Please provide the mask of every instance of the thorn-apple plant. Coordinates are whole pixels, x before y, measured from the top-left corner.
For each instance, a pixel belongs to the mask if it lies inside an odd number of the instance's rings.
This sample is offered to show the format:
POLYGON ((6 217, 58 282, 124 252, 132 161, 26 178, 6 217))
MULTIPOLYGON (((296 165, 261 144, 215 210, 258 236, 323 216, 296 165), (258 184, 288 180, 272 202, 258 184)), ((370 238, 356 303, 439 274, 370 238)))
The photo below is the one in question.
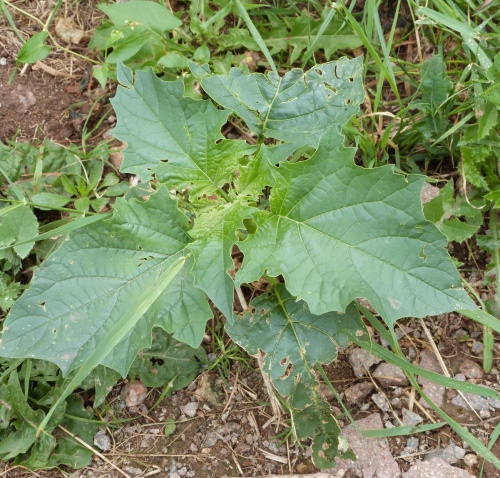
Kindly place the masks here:
POLYGON ((343 146, 342 126, 357 112, 364 95, 361 72, 362 60, 357 58, 318 65, 306 72, 295 68, 281 77, 232 69, 227 76, 213 75, 207 67, 191 65, 209 99, 197 100, 184 96, 183 80, 163 81, 150 70, 133 73, 123 65, 118 67, 119 88, 113 103, 118 120, 114 135, 128 144, 121 172, 134 174, 150 184, 150 195, 117 199, 113 217, 72 233, 35 273, 31 285, 14 306, 4 324, 0 353, 7 357, 32 357, 56 363, 65 374, 80 368, 72 386, 99 364, 126 375, 139 350, 150 346, 152 329, 159 326, 178 340, 196 348, 202 340, 206 322, 214 315, 209 300, 226 319, 228 334, 250 353, 265 352, 264 370, 290 406, 296 437, 313 437, 313 461, 320 467, 331 466, 336 455, 343 452, 335 419, 318 392, 314 364, 331 362, 336 356, 336 347, 347 343, 345 331, 355 332, 364 329, 353 300, 365 297, 391 327, 401 317, 420 317, 476 307, 460 285, 460 278, 445 248, 447 240, 424 216, 419 196, 425 177, 396 174, 390 165, 367 170, 354 165, 354 149, 343 146), (233 312, 234 289, 258 280, 267 274, 272 288, 252 301, 248 310, 238 315, 233 312), (241 119, 257 139, 257 144, 225 138, 220 132, 231 114, 241 119), (243 264, 234 277, 232 253, 236 245, 243 254, 243 264))

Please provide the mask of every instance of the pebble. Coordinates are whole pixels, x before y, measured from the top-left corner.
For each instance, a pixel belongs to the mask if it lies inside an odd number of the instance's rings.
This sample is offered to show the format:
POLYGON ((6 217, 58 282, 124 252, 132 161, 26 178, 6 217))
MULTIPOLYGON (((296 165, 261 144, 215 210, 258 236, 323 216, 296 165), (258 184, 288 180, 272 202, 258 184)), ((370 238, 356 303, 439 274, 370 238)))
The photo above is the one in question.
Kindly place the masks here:
POLYGON ((481 355, 483 352, 484 347, 482 343, 483 342, 475 341, 475 339, 472 343, 471 350, 472 353, 476 355, 481 355))
POLYGON ((419 424, 423 422, 423 418, 421 417, 417 414, 405 408, 404 408, 402 412, 402 419, 403 425, 408 426, 414 426, 419 424))
POLYGON ((471 468, 477 464, 478 462, 478 456, 472 453, 468 453, 470 454, 466 454, 463 459, 466 466, 470 467, 471 468))
POLYGON ((177 472, 180 476, 184 476, 186 475, 188 470, 187 471, 187 467, 183 466, 184 467, 179 468, 177 472))
POLYGON ((169 476, 167 477, 172 478, 181 478, 181 477, 178 472, 173 472, 167 475, 169 476))
MULTIPOLYGON (((442 407, 444 399, 445 387, 437 384, 421 377, 420 376, 419 382, 422 386, 423 390, 437 406, 442 407)), ((421 353, 419 366, 426 370, 438 373, 442 373, 440 365, 433 352, 425 348, 421 353)), ((429 405, 422 398, 420 402, 424 407, 429 408, 429 405)))
POLYGON ((141 381, 136 380, 128 383, 124 386, 121 392, 122 397, 127 407, 132 407, 137 406, 143 403, 146 397, 148 392, 147 387, 143 385, 141 381))
POLYGON ((373 373, 373 377, 377 380, 382 387, 399 386, 404 386, 408 384, 408 380, 405 374, 401 368, 389 363, 383 363, 378 365, 373 373))
POLYGON ((463 448, 459 447, 454 443, 450 442, 448 446, 444 448, 434 451, 426 455, 425 460, 426 462, 435 458, 438 458, 451 465, 457 463, 458 460, 464 457, 466 452, 463 448))
POLYGON ((403 474, 403 478, 475 478, 466 471, 456 467, 451 466, 440 458, 434 458, 432 459, 417 463, 410 468, 407 472, 403 474))
POLYGON ((456 406, 462 408, 469 411, 471 406, 475 411, 489 411, 490 403, 490 399, 478 395, 465 392, 462 392, 463 396, 459 394, 452 399, 451 403, 456 406))
POLYGON ((471 379, 480 379, 484 377, 484 373, 480 365, 474 361, 470 359, 466 359, 459 365, 459 372, 465 375, 466 378, 471 379))
POLYGON ((418 449, 419 443, 419 439, 414 437, 410 437, 407 441, 406 446, 407 451, 411 453, 416 453, 418 449))
POLYGON ((196 416, 198 408, 198 402, 189 402, 189 403, 182 407, 181 406, 181 411, 187 416, 192 418, 196 416))
POLYGON ((380 392, 381 393, 373 394, 371 398, 378 408, 383 411, 386 412, 390 410, 390 405, 387 397, 384 393, 380 392))
POLYGON ((366 374, 366 370, 371 368, 372 365, 380 363, 382 361, 377 357, 364 349, 358 348, 353 348, 349 354, 349 362, 351 366, 356 377, 361 377, 366 374))
POLYGON ((374 386, 372 382, 362 382, 353 385, 346 389, 344 393, 345 398, 349 404, 353 404, 358 402, 366 397, 374 390, 374 386))
POLYGON ((142 470, 138 468, 130 466, 124 466, 123 469, 125 472, 132 476, 137 476, 141 474, 142 472, 142 470))
POLYGON ((4 67, 7 66, 7 59, 4 57, 0 57, 0 66, 4 67))
POLYGON ((103 451, 109 451, 111 448, 111 440, 109 436, 106 431, 107 430, 100 430, 95 434, 93 443, 97 447, 103 451))

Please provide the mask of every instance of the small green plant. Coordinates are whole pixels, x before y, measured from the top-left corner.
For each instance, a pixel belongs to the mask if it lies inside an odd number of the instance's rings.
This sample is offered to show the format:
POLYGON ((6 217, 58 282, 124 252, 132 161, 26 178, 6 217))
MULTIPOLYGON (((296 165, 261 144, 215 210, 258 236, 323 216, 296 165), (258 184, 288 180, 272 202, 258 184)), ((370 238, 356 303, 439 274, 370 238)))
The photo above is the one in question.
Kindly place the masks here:
MULTIPOLYGON (((121 84, 113 103, 119 121, 113 135, 127 143, 122 170, 150 183, 146 197, 131 192, 127 198, 117 198, 112 217, 71 233, 37 270, 29 288, 15 304, 5 322, 0 348, 3 357, 44 359, 57 364, 68 378, 53 410, 94 370, 103 366, 127 376, 140 350, 150 348, 153 328, 161 328, 174 339, 196 349, 202 341, 207 320, 214 316, 208 298, 226 320, 226 330, 234 341, 252 353, 265 351, 264 368, 276 389, 290 403, 294 436, 313 439, 313 461, 320 467, 332 466, 335 456, 346 451, 339 443, 339 429, 317 387, 315 365, 333 361, 337 346, 366 333, 353 301, 360 296, 369 300, 390 328, 399 317, 432 315, 459 309, 468 315, 478 315, 445 248, 447 241, 434 225, 424 219, 419 196, 425 177, 396 175, 392 166, 364 169, 353 164, 354 149, 345 147, 340 129, 356 112, 364 96, 361 78, 362 58, 318 64, 306 73, 296 68, 283 76, 245 73, 233 68, 228 75, 215 75, 205 66, 190 65, 210 100, 197 100, 184 96, 183 81, 161 81, 152 70, 135 73, 119 64, 118 77, 121 84), (264 273, 270 278, 271 288, 251 302, 249 310, 237 316, 233 311, 234 289, 258 281, 264 273), (231 113, 239 117, 257 137, 257 145, 222 137, 221 130, 231 113), (243 255, 243 263, 234 280, 228 271, 235 269, 231 254, 236 244, 243 255), (307 150, 307 159, 296 153, 307 150)), ((37 427, 40 434, 50 421, 50 412, 37 427)))
POLYGON ((121 4, 102 5, 98 7, 108 16, 96 30, 89 45, 93 49, 100 51, 105 59, 103 65, 94 69, 94 75, 103 86, 109 77, 116 79, 116 64, 122 62, 134 71, 151 67, 171 81, 182 73, 190 92, 195 80, 189 73, 189 59, 199 63, 209 63, 215 73, 227 73, 232 66, 238 66, 247 71, 255 69, 266 60, 272 65, 271 55, 279 59, 280 65, 292 65, 300 59, 303 65, 317 53, 328 61, 336 51, 359 47, 362 43, 357 36, 350 32, 334 8, 318 6, 307 13, 292 5, 290 9, 274 8, 269 5, 242 5, 239 0, 221 0, 197 2, 189 2, 189 19, 181 22, 181 12, 172 13, 166 6, 152 1, 135 0, 121 4), (259 51, 267 58, 260 58, 259 51))

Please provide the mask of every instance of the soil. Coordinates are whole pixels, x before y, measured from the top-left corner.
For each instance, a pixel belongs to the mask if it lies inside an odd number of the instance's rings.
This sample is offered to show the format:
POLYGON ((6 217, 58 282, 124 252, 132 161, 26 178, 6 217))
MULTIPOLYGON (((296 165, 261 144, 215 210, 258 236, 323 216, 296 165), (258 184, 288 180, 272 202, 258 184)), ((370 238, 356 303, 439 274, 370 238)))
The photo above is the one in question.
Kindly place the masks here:
MULTIPOLYGON (((224 477, 302 474, 318 471, 311 463, 307 443, 302 447, 294 443, 288 433, 287 415, 277 416, 270 405, 270 399, 254 359, 251 368, 234 365, 223 376, 205 373, 186 389, 165 397, 152 412, 151 408, 161 394, 161 390, 150 390, 144 404, 133 408, 125 407, 120 394, 123 384, 117 384, 101 411, 103 420, 132 419, 126 425, 117 429, 106 427, 112 443, 111 449, 100 454, 96 453, 93 465, 82 470, 40 470, 35 473, 7 463, 0 464, 0 477, 11 478, 38 476, 46 478, 73 477, 114 478, 124 476, 187 476, 220 478, 224 477), (201 389, 207 387, 216 394, 218 402, 210 404, 199 399, 201 389), (189 418, 182 410, 185 405, 195 401, 199 404, 195 416, 189 418), (175 420, 176 430, 167 437, 163 431, 168 418, 175 420)), ((20 43, 4 18, 0 16, 0 31, 6 32, 0 41, 0 56, 7 64, 0 66, 0 141, 40 141, 47 138, 65 145, 80 142, 85 119, 91 114, 90 126, 111 113, 107 100, 112 92, 102 90, 91 78, 91 64, 64 52, 55 52, 41 67, 18 68, 11 85, 8 80, 16 69, 15 60, 20 43)), ((475 323, 454 314, 426 321, 449 368, 455 373, 460 358, 468 357, 481 365, 481 355, 473 352, 474 342, 481 341, 481 328, 475 323), (465 339, 461 341, 453 337, 457 331, 463 331, 465 339)), ((416 459, 452 440, 465 449, 462 440, 446 427, 436 431, 418 435, 421 446, 413 458, 402 457, 407 437, 396 437, 389 440, 391 451, 403 471, 407 470, 416 459)), ((328 376, 340 395, 352 384, 370 380, 369 376, 355 378, 346 350, 340 352, 338 359, 326 368, 328 376)), ((452 406, 446 410, 485 443, 500 417, 500 410, 484 421, 470 415, 459 415, 452 406)), ((76 18, 86 32, 84 45, 101 17, 95 7, 98 2, 81 1, 76 18)), ((406 353, 412 346, 418 355, 428 345, 418 320, 408 320, 399 324, 411 327, 417 334, 402 335, 401 344, 406 353)), ((350 412, 356 420, 375 412, 381 413, 384 423, 392 421, 395 415, 380 410, 369 397, 351 407, 350 412)), ((395 395, 394 387, 383 389, 398 416, 402 407, 412 406, 406 392, 411 392, 409 386, 402 397, 395 395)), ((18 13, 13 17, 26 37, 36 31, 37 26, 18 13)), ((350 422, 342 415, 341 406, 323 385, 323 390, 343 426, 350 422)), ((498 387, 499 381, 497 352, 493 373, 476 382, 498 387)), ((45 7, 46 13, 33 10, 48 2, 26 2, 16 2, 43 19, 50 7, 50 1, 45 7)), ((500 478, 500 471, 486 462, 483 478, 500 478)), ((105 120, 92 139, 98 140, 110 127, 105 120)), ((478 477, 481 464, 480 460, 471 470, 459 461, 459 465, 478 477)), ((77 52, 90 56, 94 55, 80 45, 77 52)), ((500 457, 500 443, 491 450, 500 457)), ((438 418, 428 411, 426 421, 438 418)), ((481 293, 481 281, 477 278, 477 287, 481 293)))

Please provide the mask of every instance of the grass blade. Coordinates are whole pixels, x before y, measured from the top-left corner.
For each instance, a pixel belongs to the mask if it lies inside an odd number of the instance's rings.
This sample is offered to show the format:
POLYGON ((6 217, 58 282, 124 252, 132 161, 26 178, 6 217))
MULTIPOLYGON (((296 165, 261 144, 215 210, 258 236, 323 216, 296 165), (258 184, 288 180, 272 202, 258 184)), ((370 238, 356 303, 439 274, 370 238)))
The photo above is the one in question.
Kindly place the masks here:
POLYGON ((233 0, 235 4, 240 15, 245 22, 253 38, 256 42, 267 60, 272 71, 277 75, 279 75, 273 59, 262 37, 256 28, 248 13, 245 8, 239 0, 233 0))

